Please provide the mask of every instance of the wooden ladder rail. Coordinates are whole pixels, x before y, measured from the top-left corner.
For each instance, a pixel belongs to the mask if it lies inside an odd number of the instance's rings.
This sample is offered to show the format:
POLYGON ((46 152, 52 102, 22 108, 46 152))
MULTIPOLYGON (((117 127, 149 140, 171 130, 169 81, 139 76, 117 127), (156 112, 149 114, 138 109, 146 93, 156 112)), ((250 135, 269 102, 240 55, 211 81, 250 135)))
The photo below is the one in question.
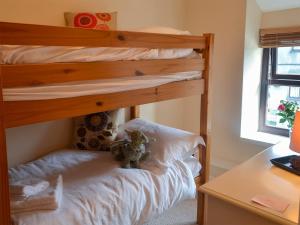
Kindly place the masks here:
POLYGON ((8 172, 7 152, 6 143, 6 138, 4 120, 4 104, 2 90, 2 74, 1 76, 2 70, 0 65, 0 89, 1 87, 0 96, 0 224, 3 225, 7 225, 11 224, 10 209, 9 187, 8 172))
MULTIPOLYGON (((211 71, 213 51, 214 47, 214 34, 208 34, 204 34, 206 41, 206 47, 203 53, 203 57, 205 61, 205 67, 202 78, 203 78, 205 82, 203 95, 202 93, 201 98, 201 102, 200 125, 200 134, 203 138, 207 146, 200 149, 200 161, 202 165, 200 184, 201 185, 205 184, 209 179, 210 161, 210 128, 209 105, 209 100, 210 96, 209 89, 210 79, 212 71, 211 71)), ((198 225, 205 225, 206 223, 207 200, 207 196, 203 193, 201 193, 197 190, 198 195, 197 206, 197 221, 198 225)))

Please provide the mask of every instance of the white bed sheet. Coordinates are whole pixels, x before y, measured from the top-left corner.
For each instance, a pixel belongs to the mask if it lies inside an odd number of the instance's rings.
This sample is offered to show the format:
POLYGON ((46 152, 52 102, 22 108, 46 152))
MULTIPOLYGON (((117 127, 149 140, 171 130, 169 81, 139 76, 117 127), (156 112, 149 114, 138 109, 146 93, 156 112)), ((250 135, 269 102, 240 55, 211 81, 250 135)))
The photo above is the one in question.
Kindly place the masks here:
POLYGON ((133 225, 142 224, 182 200, 195 197, 196 189, 192 173, 185 162, 177 161, 164 172, 160 168, 149 167, 148 170, 126 169, 119 168, 118 163, 113 160, 110 152, 97 152, 70 150, 62 150, 44 157, 31 163, 9 169, 10 180, 17 180, 32 176, 46 179, 56 174, 62 174, 64 182, 63 200, 60 209, 53 211, 41 211, 33 213, 21 214, 12 216, 14 224, 21 225, 93 225, 133 225))
POLYGON ((155 87, 165 84, 178 81, 196 79, 200 79, 202 74, 198 71, 191 71, 189 72, 185 72, 161 75, 151 75, 134 77, 130 77, 115 79, 105 79, 88 81, 80 82, 70 82, 66 83, 35 87, 13 88, 7 88, 3 89, 3 95, 4 101, 15 101, 38 100, 42 100, 64 98, 68 98, 82 96, 101 94, 106 94, 139 89, 155 87))
POLYGON ((97 48, 75 47, 37 46, 4 45, 0 45, 0 64, 23 64, 42 63, 77 62, 111 61, 126 60, 136 60, 159 59, 169 59, 182 58, 195 55, 196 53, 191 49, 158 49, 136 48, 121 48, 103 47, 97 48))
POLYGON ((192 156, 191 156, 187 158, 183 161, 188 167, 192 173, 193 177, 196 178, 196 177, 200 175, 199 174, 202 168, 201 164, 200 164, 198 159, 196 157, 192 156))

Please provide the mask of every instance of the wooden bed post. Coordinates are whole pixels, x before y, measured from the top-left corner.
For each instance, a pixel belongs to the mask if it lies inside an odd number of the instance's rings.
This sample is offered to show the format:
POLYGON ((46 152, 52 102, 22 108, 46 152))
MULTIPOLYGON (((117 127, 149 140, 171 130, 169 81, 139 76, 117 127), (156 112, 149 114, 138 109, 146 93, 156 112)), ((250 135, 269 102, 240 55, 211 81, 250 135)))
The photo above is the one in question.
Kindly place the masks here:
POLYGON ((1 73, 2 69, 0 65, 0 86, 1 90, 0 95, 0 224, 3 225, 9 225, 11 224, 10 211, 9 188, 8 175, 8 166, 7 160, 6 141, 5 131, 4 120, 4 105, 2 91, 2 75, 1 73))
POLYGON ((140 116, 140 107, 138 106, 131 106, 130 109, 130 119, 133 119, 141 117, 140 116))
MULTIPOLYGON (((209 178, 210 156, 210 146, 208 121, 209 119, 208 113, 209 95, 209 80, 211 72, 212 59, 212 55, 214 43, 214 34, 204 34, 206 41, 206 47, 203 53, 203 57, 205 61, 205 69, 203 72, 203 78, 205 83, 204 86, 204 91, 201 97, 201 103, 200 126, 200 134, 203 138, 206 144, 206 148, 202 147, 203 148, 200 155, 201 159, 202 167, 200 185, 201 185, 207 182, 209 178)), ((206 205, 207 207, 206 200, 207 202, 206 196, 202 193, 198 192, 198 197, 197 220, 198 225, 204 225, 206 222, 206 205)))

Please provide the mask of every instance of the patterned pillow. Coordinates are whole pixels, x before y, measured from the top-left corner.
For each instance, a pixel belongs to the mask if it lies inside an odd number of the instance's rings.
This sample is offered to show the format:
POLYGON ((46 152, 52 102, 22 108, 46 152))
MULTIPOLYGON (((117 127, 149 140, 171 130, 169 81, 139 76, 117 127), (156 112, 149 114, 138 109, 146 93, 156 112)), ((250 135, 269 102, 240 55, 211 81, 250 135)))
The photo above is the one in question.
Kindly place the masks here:
POLYGON ((75 131, 73 144, 75 148, 82 150, 92 150, 109 151, 109 146, 112 141, 114 141, 117 135, 118 121, 119 110, 114 111, 102 112, 88 115, 75 118, 75 131))
POLYGON ((104 30, 114 30, 118 27, 116 27, 117 16, 117 12, 109 13, 97 13, 81 12, 77 13, 67 12, 64 14, 67 26, 93 29, 104 30))

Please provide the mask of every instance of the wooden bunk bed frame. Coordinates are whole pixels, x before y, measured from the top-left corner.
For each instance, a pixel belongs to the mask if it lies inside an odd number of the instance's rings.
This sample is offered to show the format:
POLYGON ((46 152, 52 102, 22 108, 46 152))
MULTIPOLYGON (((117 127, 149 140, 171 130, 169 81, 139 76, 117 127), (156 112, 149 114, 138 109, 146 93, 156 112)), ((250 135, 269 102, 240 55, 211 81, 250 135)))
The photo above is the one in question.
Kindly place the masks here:
MULTIPOLYGON (((192 48, 201 53, 205 63, 199 58, 190 58, 159 60, 125 61, 103 62, 77 63, 33 64, 0 65, 0 88, 28 87, 73 81, 77 81, 136 76, 171 73, 189 71, 203 71, 201 79, 176 82, 163 85, 156 87, 116 93, 48 100, 22 101, 4 101, 0 90, 0 201, 0 225, 11 225, 8 174, 8 170, 5 129, 35 123, 66 118, 125 107, 130 107, 131 118, 139 117, 139 110, 138 105, 183 97, 201 94, 200 134, 208 145, 201 151, 200 160, 203 167, 200 177, 200 184, 204 184, 208 178, 209 153, 208 132, 208 88, 214 38, 214 34, 205 34, 201 36, 186 36, 120 31, 101 31, 72 28, 0 22, 0 45, 30 45, 63 46, 108 47, 159 48, 192 48), (139 96, 138 98, 131 96, 139 96)), ((204 224, 205 216, 205 194, 199 194, 198 201, 198 224, 204 224)))

